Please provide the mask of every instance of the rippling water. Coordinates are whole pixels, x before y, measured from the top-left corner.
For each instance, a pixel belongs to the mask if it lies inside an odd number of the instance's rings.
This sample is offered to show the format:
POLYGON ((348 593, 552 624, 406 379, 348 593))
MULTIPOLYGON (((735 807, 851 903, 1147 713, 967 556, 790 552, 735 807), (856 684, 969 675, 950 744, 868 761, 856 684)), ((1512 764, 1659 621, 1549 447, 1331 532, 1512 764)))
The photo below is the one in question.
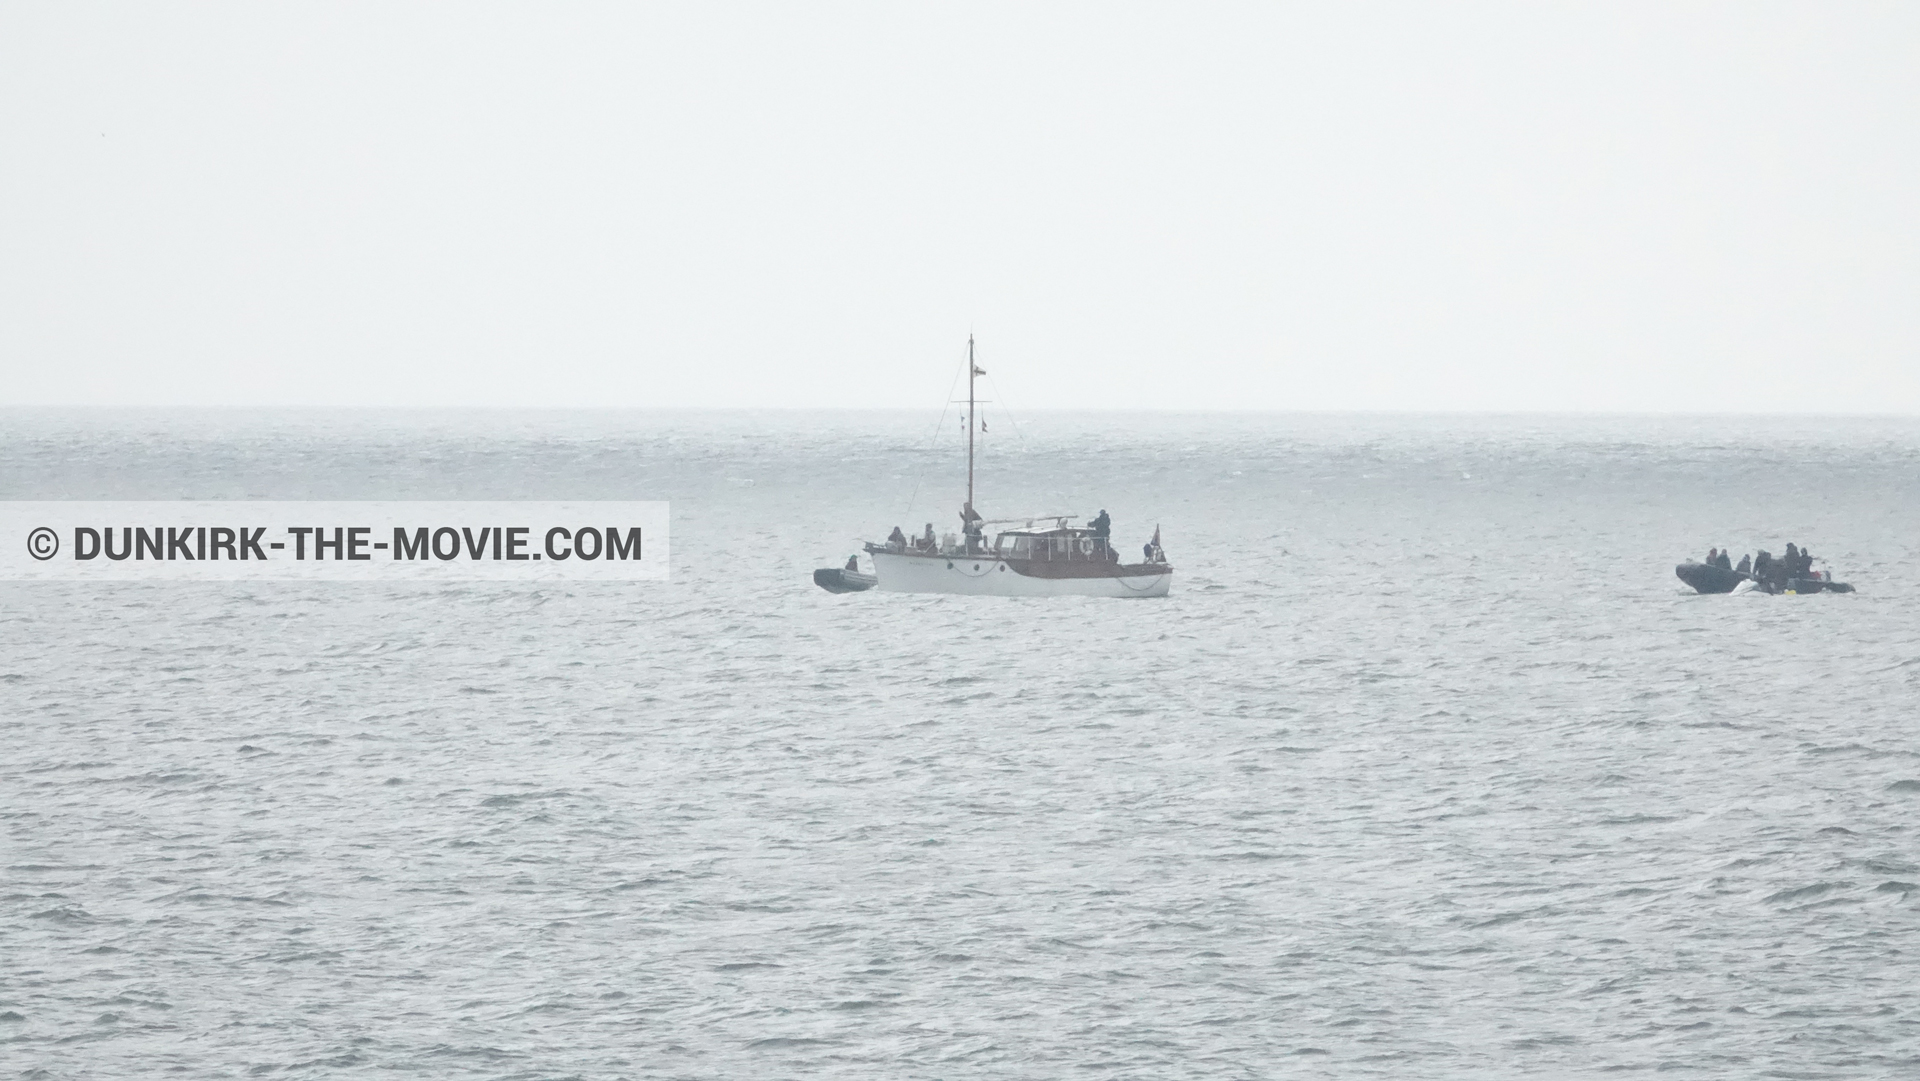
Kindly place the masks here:
POLYGON ((1919 621, 1915 619, 1920 421, 1037 416, 991 438, 980 501, 987 513, 1109 510, 1120 543, 1137 546, 1159 522, 1178 575, 1164 602, 825 595, 807 572, 844 561, 858 537, 958 520, 953 435, 924 416, 763 414, 167 415, 13 412, 0 435, 0 496, 15 498, 665 498, 674 501, 673 581, 588 588, 318 584, 0 585, 0 1070, 38 1078, 421 1075, 507 1077, 1558 1077, 1665 1068, 1723 1077, 1905 1077, 1920 1073, 1919 621), (1860 589, 1853 597, 1691 597, 1670 570, 1711 545, 1779 550, 1805 543, 1860 589))

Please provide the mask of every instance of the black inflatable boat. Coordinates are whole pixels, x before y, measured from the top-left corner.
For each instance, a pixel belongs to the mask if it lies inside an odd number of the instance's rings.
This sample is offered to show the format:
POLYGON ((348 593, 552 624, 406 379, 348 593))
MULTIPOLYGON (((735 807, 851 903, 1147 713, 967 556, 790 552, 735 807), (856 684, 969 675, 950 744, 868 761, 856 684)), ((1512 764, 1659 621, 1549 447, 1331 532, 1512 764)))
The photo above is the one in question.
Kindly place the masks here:
POLYGON ((1766 593, 1796 595, 1822 592, 1847 593, 1855 592, 1850 584, 1817 578, 1775 576, 1757 577, 1748 573, 1689 560, 1675 567, 1676 576, 1701 594, 1724 594, 1733 592, 1744 582, 1754 582, 1756 590, 1766 593))
POLYGON ((820 568, 813 571, 813 580, 819 587, 836 594, 864 591, 873 588, 877 583, 877 576, 839 568, 820 568))
POLYGON ((1701 594, 1722 594, 1732 592, 1742 582, 1752 580, 1751 575, 1705 563, 1688 561, 1676 566, 1675 571, 1677 577, 1701 594))

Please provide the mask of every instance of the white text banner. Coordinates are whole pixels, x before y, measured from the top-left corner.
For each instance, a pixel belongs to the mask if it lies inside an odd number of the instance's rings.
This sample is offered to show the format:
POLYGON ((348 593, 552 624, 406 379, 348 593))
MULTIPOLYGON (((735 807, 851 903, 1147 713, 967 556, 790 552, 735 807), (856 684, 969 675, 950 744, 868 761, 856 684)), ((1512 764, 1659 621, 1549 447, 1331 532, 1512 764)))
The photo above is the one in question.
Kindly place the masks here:
POLYGON ((668 579, 669 504, 660 501, 0 501, 0 579, 84 581, 218 580, 469 581, 623 581, 668 579))

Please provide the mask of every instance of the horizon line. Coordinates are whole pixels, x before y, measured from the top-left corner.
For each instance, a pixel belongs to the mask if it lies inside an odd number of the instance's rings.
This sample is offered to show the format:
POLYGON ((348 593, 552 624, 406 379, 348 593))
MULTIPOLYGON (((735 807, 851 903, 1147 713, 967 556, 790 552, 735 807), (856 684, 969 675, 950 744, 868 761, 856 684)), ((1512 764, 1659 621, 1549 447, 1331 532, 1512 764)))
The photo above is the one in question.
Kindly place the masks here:
MULTIPOLYGON (((565 405, 231 404, 0 403, 0 412, 61 411, 112 413, 216 412, 229 413, 567 413, 592 414, 623 413, 786 413, 873 414, 930 412, 928 407, 896 406, 730 405, 565 405)), ((1178 408, 1130 407, 1048 407, 1021 408, 1019 415, 1060 414, 1110 414, 1180 416, 1203 415, 1230 416, 1489 417, 1801 418, 1812 419, 1920 419, 1920 411, 1756 410, 1416 409, 1386 408, 1329 408, 1281 409, 1200 407, 1178 408)))

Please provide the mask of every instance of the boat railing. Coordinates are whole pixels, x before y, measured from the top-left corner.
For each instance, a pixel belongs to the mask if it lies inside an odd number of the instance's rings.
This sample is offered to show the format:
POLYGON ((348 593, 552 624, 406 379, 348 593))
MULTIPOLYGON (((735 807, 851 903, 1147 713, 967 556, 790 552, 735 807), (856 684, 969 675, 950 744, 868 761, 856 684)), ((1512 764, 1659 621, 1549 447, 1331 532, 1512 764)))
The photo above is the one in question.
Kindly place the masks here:
POLYGON ((1006 559, 1045 562, 1089 562, 1110 563, 1121 562, 1109 538, 1089 537, 1043 537, 1023 538, 1030 542, 1022 546, 1010 537, 999 538, 997 545, 978 540, 969 545, 964 539, 948 535, 932 545, 923 544, 920 538, 912 538, 906 544, 866 542, 865 548, 868 552, 960 558, 1006 559))
POLYGON ((986 519, 981 521, 981 525, 1001 525, 1018 524, 1026 528, 1033 528, 1036 522, 1051 521, 1056 523, 1055 528, 1065 528, 1065 523, 1081 516, 1073 515, 1051 514, 1034 515, 1002 519, 986 519))

